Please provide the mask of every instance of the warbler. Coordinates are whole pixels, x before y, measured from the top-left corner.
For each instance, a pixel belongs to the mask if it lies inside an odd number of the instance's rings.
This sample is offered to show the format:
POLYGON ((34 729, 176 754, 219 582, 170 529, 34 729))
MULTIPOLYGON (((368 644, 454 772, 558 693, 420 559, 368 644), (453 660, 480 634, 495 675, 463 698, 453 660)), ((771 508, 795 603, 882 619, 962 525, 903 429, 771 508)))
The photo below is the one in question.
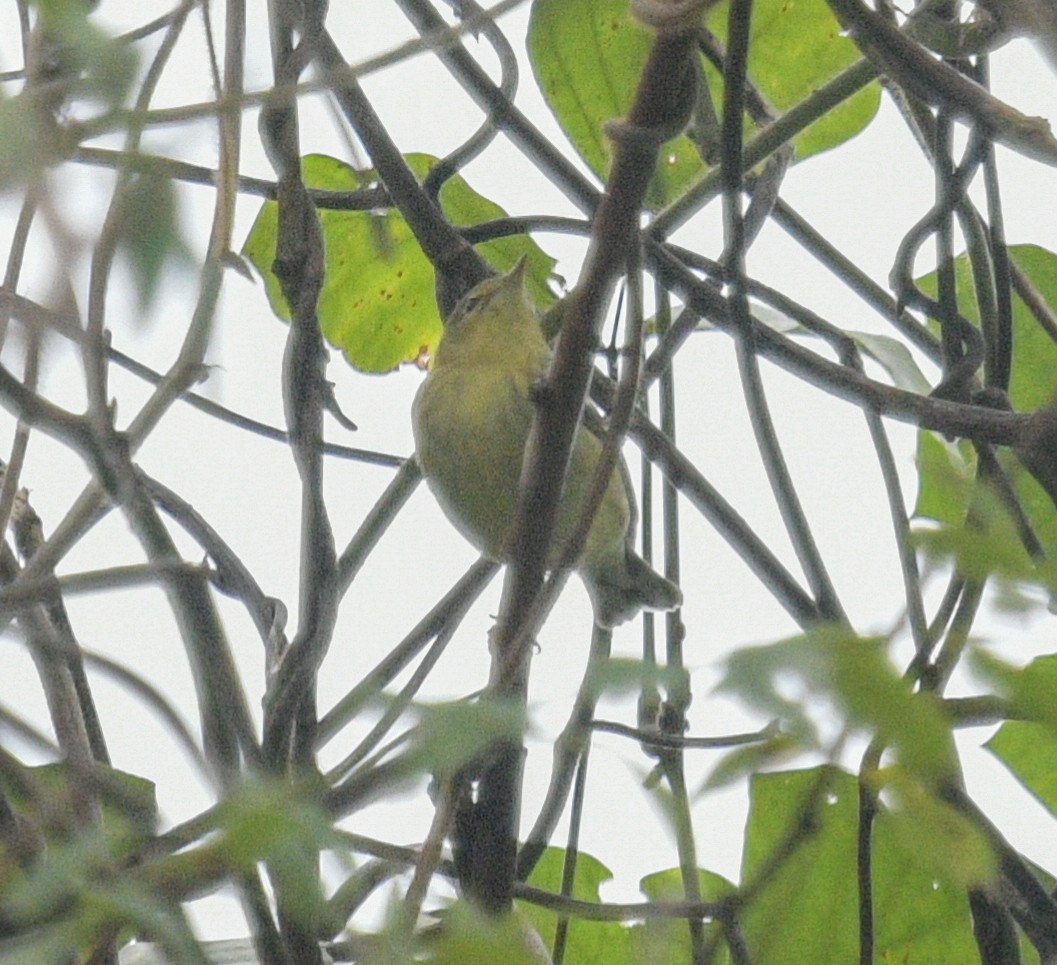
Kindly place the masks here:
MULTIPOLYGON (((524 258, 507 273, 483 281, 462 298, 449 317, 431 369, 417 392, 411 412, 417 460, 444 513, 460 532, 487 557, 498 562, 507 562, 525 450, 534 414, 533 390, 547 372, 552 358, 524 284, 524 258)), ((609 628, 630 619, 639 609, 670 610, 682 604, 682 594, 676 585, 657 573, 631 548, 636 512, 623 461, 612 473, 575 566, 589 591, 597 624, 609 628)), ((602 450, 601 440, 582 425, 575 436, 553 536, 550 563, 556 561, 583 514, 602 450)))

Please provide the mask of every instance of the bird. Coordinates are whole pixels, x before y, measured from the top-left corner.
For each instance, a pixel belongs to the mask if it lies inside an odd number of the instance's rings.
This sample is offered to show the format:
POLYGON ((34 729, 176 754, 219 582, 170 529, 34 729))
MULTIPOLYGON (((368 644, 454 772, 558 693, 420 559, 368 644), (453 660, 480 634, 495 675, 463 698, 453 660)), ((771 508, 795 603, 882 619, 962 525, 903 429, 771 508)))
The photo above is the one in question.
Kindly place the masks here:
MULTIPOLYGON (((461 534, 486 557, 501 564, 508 561, 525 451, 535 412, 535 397, 553 358, 524 283, 525 259, 521 259, 508 271, 480 282, 457 303, 447 320, 431 366, 413 401, 412 420, 416 459, 444 514, 461 534)), ((615 466, 574 567, 584 581, 593 605, 595 623, 609 629, 632 618, 640 609, 673 610, 683 602, 679 586, 654 571, 633 549, 637 509, 623 458, 615 466)), ((582 517, 603 447, 601 439, 581 424, 576 430, 548 559, 549 568, 556 562, 582 517)))

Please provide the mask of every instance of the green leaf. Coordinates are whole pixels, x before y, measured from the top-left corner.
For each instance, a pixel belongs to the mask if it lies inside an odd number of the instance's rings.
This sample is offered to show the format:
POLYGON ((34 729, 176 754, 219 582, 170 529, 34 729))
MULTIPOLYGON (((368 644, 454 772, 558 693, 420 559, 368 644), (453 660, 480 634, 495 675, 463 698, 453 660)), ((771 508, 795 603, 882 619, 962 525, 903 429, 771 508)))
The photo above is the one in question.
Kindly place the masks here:
POLYGON ((46 858, 25 871, 18 866, 11 855, 4 854, 5 873, 2 885, 2 913, 12 931, 17 934, 23 922, 47 919, 60 913, 61 909, 76 903, 80 895, 93 886, 92 879, 95 870, 106 866, 112 859, 110 842, 101 827, 93 827, 49 842, 46 858))
POLYGON ((914 545, 924 552, 929 562, 944 563, 951 559, 956 561, 960 570, 967 578, 981 582, 993 575, 1009 580, 1025 581, 1044 577, 1045 569, 1040 569, 1031 559, 1021 543, 1004 507, 989 488, 980 485, 973 501, 973 525, 951 524, 932 529, 918 529, 913 535, 914 545))
POLYGON ((1057 655, 1047 655, 1036 658, 1023 668, 1016 667, 998 659, 980 648, 973 652, 975 672, 987 677, 1010 702, 1011 714, 1017 718, 1047 725, 1057 733, 1057 655))
POLYGON ((119 106, 137 75, 137 54, 134 46, 109 36, 87 17, 91 6, 81 0, 45 0, 36 4, 40 14, 40 31, 34 42, 41 45, 36 57, 46 64, 46 75, 41 80, 59 85, 75 83, 78 96, 89 95, 111 106, 119 106))
MULTIPOLYGON (((498 918, 484 914, 467 903, 460 901, 448 908, 444 916, 444 926, 433 952, 426 960, 437 965, 494 965, 499 962, 505 965, 541 965, 548 960, 543 949, 533 949, 535 937, 517 915, 505 915, 498 918)), ((566 961, 580 961, 575 958, 566 961)))
MULTIPOLYGON (((619 922, 588 921, 574 918, 569 921, 566 942, 565 961, 585 965, 631 965, 640 960, 631 955, 631 932, 619 922)), ((570 898, 596 903, 600 901, 600 886, 613 877, 609 869, 591 855, 581 852, 576 855, 576 866, 570 898)), ((547 848, 529 876, 528 884, 555 894, 560 894, 566 852, 556 848, 547 848)), ((549 948, 553 946, 558 919, 557 913, 526 902, 517 902, 518 911, 532 925, 549 948)))
MULTIPOLYGON (((328 342, 342 351, 353 368, 369 373, 387 373, 403 363, 423 361, 434 353, 443 330, 435 300, 433 269, 401 215, 394 208, 380 212, 319 210, 326 251, 326 272, 318 307, 320 326, 328 342)), ((271 267, 275 256, 278 215, 276 202, 264 202, 244 245, 243 253, 261 274, 272 309, 284 321, 291 316, 271 267)), ((478 250, 499 271, 510 268, 522 253, 528 256, 528 286, 541 309, 554 300, 546 285, 553 263, 528 237, 520 236, 481 244, 478 250)), ((347 192, 378 186, 374 170, 359 171, 336 159, 321 155, 310 155, 302 159, 304 182, 311 188, 347 192)), ((449 179, 440 191, 441 208, 455 225, 470 225, 506 216, 501 208, 474 192, 460 176, 449 179)), ((436 163, 436 158, 414 153, 405 158, 417 177, 424 178, 436 163)))
POLYGON ((716 692, 734 695, 772 719, 780 721, 783 731, 800 744, 801 749, 816 749, 821 743, 816 724, 806 711, 802 689, 795 697, 788 694, 789 687, 779 688, 779 678, 792 670, 792 677, 786 676, 786 682, 822 681, 826 672, 824 660, 819 648, 812 648, 803 636, 771 644, 740 648, 725 661, 723 677, 716 687, 716 692))
MULTIPOLYGON (((683 919, 650 917, 632 930, 632 944, 635 962, 647 962, 651 965, 682 965, 692 959, 687 923, 683 919)), ((686 902, 686 894, 681 870, 676 868, 654 873, 640 880, 640 889, 652 902, 686 902)), ((703 901, 716 901, 732 895, 736 887, 722 876, 703 870, 698 870, 698 888, 703 901)), ((724 943, 720 942, 717 954, 710 960, 717 965, 727 965, 731 958, 724 943)), ((706 939, 711 940, 720 926, 715 923, 705 923, 706 939)))
POLYGON ((1042 805, 1057 817, 1057 735, 1052 728, 1038 723, 1023 721, 1006 721, 984 745, 1042 805))
POLYGON ((818 697, 832 702, 844 713, 849 724, 869 731, 895 750, 902 764, 924 780, 937 780, 947 775, 953 766, 951 737, 948 724, 931 695, 914 692, 888 659, 883 639, 859 637, 842 624, 831 624, 774 644, 742 648, 726 660, 724 677, 716 689, 737 695, 758 709, 782 720, 785 732, 799 739, 807 749, 820 746, 817 728, 808 710, 818 697))
MULTIPOLYGON (((609 145, 602 131, 605 121, 626 116, 652 43, 651 35, 631 16, 626 0, 534 0, 529 27, 528 48, 533 70, 545 100, 577 151, 600 178, 605 177, 610 161, 609 145)), ((794 106, 860 56, 854 44, 844 37, 824 0, 758 0, 754 7, 748 73, 768 101, 782 111, 794 106)), ((802 158, 837 145, 861 130, 876 112, 880 90, 874 83, 810 126, 795 141, 796 154, 802 158)), ((692 142, 683 135, 667 144, 648 193, 648 205, 655 209, 674 199, 702 175, 705 168, 692 142)), ((727 6, 724 2, 709 13, 708 26, 721 37, 725 34, 727 6)), ((704 66, 714 104, 722 104, 722 79, 709 65, 704 66)))
POLYGON ((118 239, 118 248, 128 259, 135 278, 140 309, 148 307, 153 301, 166 260, 173 259, 183 264, 192 264, 191 250, 182 236, 178 220, 176 192, 171 180, 150 174, 132 176, 118 199, 113 214, 113 223, 118 239))
MULTIPOLYGON (((632 102, 640 73, 652 45, 652 35, 631 16, 627 2, 620 0, 534 0, 526 43, 535 76, 545 100, 577 151, 600 178, 605 178, 610 163, 610 143, 602 131, 605 121, 625 116, 632 102)), ((656 208, 680 194, 704 170, 696 149, 689 139, 683 136, 667 143, 648 191, 648 206, 656 208)))
MULTIPOLYGON (((75 810, 84 805, 84 781, 64 761, 34 766, 24 766, 17 770, 9 768, 0 784, 8 803, 19 817, 37 826, 43 814, 49 813, 57 826, 39 829, 48 836, 54 831, 61 839, 67 832, 60 815, 72 823, 75 810)), ((111 846, 138 841, 155 830, 158 816, 155 784, 147 779, 97 763, 95 770, 96 786, 101 814, 110 836, 111 846)))
MULTIPOLYGON (((847 331, 848 335, 853 339, 862 353, 882 367, 897 387, 919 394, 927 394, 930 387, 914 357, 903 341, 889 336, 863 332, 847 331)), ((818 339, 818 333, 807 328, 799 321, 775 306, 754 300, 751 306, 752 316, 774 331, 784 334, 794 334, 818 339)), ((703 320, 698 325, 698 330, 718 330, 710 323, 703 320)))
POLYGON ((913 356, 904 342, 889 336, 863 332, 849 332, 864 354, 873 359, 888 373, 896 387, 919 394, 928 394, 929 384, 913 356))
POLYGON ((975 457, 970 443, 964 441, 956 443, 945 440, 937 434, 925 431, 918 433, 917 467, 919 484, 917 500, 914 512, 916 516, 932 519, 942 523, 958 525, 964 520, 966 509, 975 484, 975 457))
MULTIPOLYGON (((929 432, 919 432, 918 453, 919 485, 915 515, 959 527, 964 520, 971 500, 977 498, 978 488, 974 485, 975 457, 970 447, 946 444, 929 432)), ((1015 411, 1031 411, 1050 401, 1057 392, 1057 347, 1018 298, 1013 305, 1013 349, 1010 398, 1015 411)), ((1057 520, 1052 501, 1013 455, 1004 449, 997 454, 1015 488, 1027 516, 1049 557, 1057 555, 1057 520)), ((1010 247, 1009 255, 1048 304, 1057 307, 1057 255, 1036 246, 1024 245, 1010 247)), ((955 269, 959 308, 971 321, 978 322, 971 271, 966 255, 956 258, 955 269)), ((1002 540, 1019 542, 1007 514, 994 499, 988 509, 987 525, 1002 540)), ((935 291, 935 273, 918 280, 924 291, 935 291)), ((1021 557, 1013 576, 1021 580, 1031 573, 1021 557)), ((994 565, 1000 568, 1014 559, 1002 553, 994 565)))
MULTIPOLYGON (((930 387, 915 359, 904 342, 892 337, 863 332, 848 331, 848 335, 853 339, 862 353, 882 367, 897 387, 919 394, 927 394, 930 387)), ((784 334, 792 333, 818 339, 818 333, 810 330, 790 315, 771 305, 754 301, 751 308, 752 316, 774 331, 784 334)), ((698 325, 699 330, 716 330, 709 322, 703 321, 698 325)))
POLYGON ((310 927, 325 919, 326 904, 320 889, 318 870, 318 855, 323 850, 341 846, 331 823, 310 785, 298 787, 284 782, 259 779, 246 781, 220 803, 217 809, 217 825, 221 834, 215 847, 225 866, 248 873, 261 862, 266 862, 273 882, 282 892, 285 912, 310 927))
POLYGON ((0 190, 4 190, 26 182, 37 172, 61 159, 64 150, 59 130, 37 111, 30 108, 24 97, 7 98, 0 93, 0 190))
POLYGON ((111 37, 90 20, 88 13, 93 4, 78 0, 36 0, 37 17, 33 33, 31 61, 35 68, 33 78, 20 95, 10 98, 0 95, 0 190, 27 181, 38 172, 70 155, 75 146, 76 125, 65 124, 72 99, 97 101, 110 108, 121 107, 138 72, 138 56, 134 45, 111 37))
POLYGON ((415 705, 421 719, 415 730, 415 753, 420 757, 424 770, 436 775, 452 774, 499 741, 521 741, 525 725, 525 710, 517 701, 492 698, 483 698, 474 702, 458 701, 429 705, 423 704, 415 705))
POLYGON ((982 651, 975 651, 974 656, 974 671, 986 678, 1010 700, 1013 714, 1027 719, 1007 720, 984 746, 1006 766, 1018 781, 1052 813, 1057 816, 1057 656, 1049 655, 1037 658, 1023 669, 1012 666, 982 651))
POLYGON ((151 936, 165 951, 164 960, 176 963, 201 961, 202 950, 183 915, 183 909, 168 897, 143 888, 139 882, 119 879, 107 882, 107 887, 88 889, 82 896, 84 907, 81 930, 89 940, 105 940, 108 935, 108 926, 118 923, 126 933, 151 936))
MULTIPOLYGON (((602 862, 587 853, 579 852, 570 897, 579 900, 594 902, 600 901, 600 888, 606 882, 612 880, 613 874, 602 862)), ((555 893, 560 893, 564 869, 566 852, 561 848, 547 847, 536 863, 527 881, 532 886, 555 893)), ((548 914, 552 914, 535 906, 529 906, 530 918, 532 909, 548 914)))
MULTIPOLYGON (((1018 298, 1014 303, 1013 336, 1013 363, 1010 388, 1010 399, 1017 411, 1029 411, 1050 402, 1057 390, 1057 346, 1018 298)), ((1051 308, 1057 305, 1057 255, 1036 245, 1016 245, 1009 249, 1010 258, 1035 287, 1042 298, 1051 308)), ((962 292, 959 287, 960 304, 962 292)))
POLYGON ((1047 556, 1037 562, 1026 549, 1016 520, 1011 516, 1004 499, 987 480, 973 480, 973 460, 967 445, 954 446, 926 433, 919 433, 919 496, 917 513, 940 519, 940 526, 916 527, 912 540, 930 563, 946 566, 953 560, 965 576, 979 583, 993 578, 998 592, 992 602, 1011 613, 1038 607, 1046 600, 1040 589, 1048 593, 1051 601, 1057 591, 1057 562, 1052 555, 1057 546, 1057 521, 1050 498, 1012 455, 1004 451, 997 455, 1016 491, 1027 519, 1047 556))
POLYGON ((604 694, 625 696, 640 694, 644 688, 663 689, 669 692, 689 693, 689 676, 684 668, 664 666, 638 659, 626 658, 610 658, 592 667, 589 683, 589 690, 598 697, 604 694))
MULTIPOLYGON (((858 827, 858 786, 855 777, 828 766, 820 769, 759 775, 752 779, 742 874, 743 885, 750 885, 794 834, 795 847, 746 908, 742 924, 753 961, 771 965, 841 965, 858 960, 858 910, 856 854, 858 827)), ((937 879, 912 860, 908 852, 897 844, 889 816, 882 810, 876 820, 872 838, 876 955, 877 962, 927 962, 931 965, 963 965, 977 956, 964 891, 937 879)))
MULTIPOLYGON (((1017 411, 1030 411, 1050 401, 1057 392, 1057 346, 1018 297, 1013 302, 1013 349, 1010 391, 1010 400, 1017 411)), ((1015 245, 1008 248, 1009 258, 1025 275, 1045 302, 1052 306, 1057 305, 1057 255, 1035 245, 1015 245)), ((971 267, 967 255, 963 254, 955 259, 955 283, 959 309, 970 321, 979 324, 971 267)), ((916 283, 927 293, 936 293, 936 274, 932 272, 918 279, 916 283)), ((934 330, 938 331, 936 324, 932 323, 934 330)))
POLYGON ((698 791, 699 796, 711 791, 726 787, 760 771, 784 762, 802 751, 802 747, 792 735, 779 733, 762 741, 735 748, 721 756, 698 791))
MULTIPOLYGON (((749 76, 779 112, 785 112, 803 100, 823 84, 861 58, 855 43, 845 36, 825 0, 764 0, 754 5, 749 58, 749 76)), ((802 159, 837 146, 861 131, 876 114, 880 101, 880 85, 870 84, 808 127, 794 141, 796 157, 802 159)), ((724 38, 728 4, 723 4, 710 14, 710 22, 724 38)))
MULTIPOLYGON (((686 901, 686 896, 681 869, 672 868, 650 874, 640 880, 640 889, 644 895, 652 901, 671 902, 686 901)), ((725 878, 717 874, 699 869, 698 874, 698 885, 703 901, 716 901, 732 895, 735 890, 735 885, 725 878)))
POLYGON ((121 837, 111 829, 97 825, 51 841, 45 857, 26 872, 11 861, 0 868, 0 912, 12 936, 22 933, 16 958, 8 959, 0 952, 0 960, 45 965, 72 960, 88 960, 90 950, 102 942, 138 934, 149 935, 163 944, 172 953, 167 960, 180 962, 200 960, 194 957, 197 944, 183 917, 182 907, 166 895, 147 887, 130 872, 123 875, 116 870, 122 866, 115 860, 124 850, 114 844, 121 837))

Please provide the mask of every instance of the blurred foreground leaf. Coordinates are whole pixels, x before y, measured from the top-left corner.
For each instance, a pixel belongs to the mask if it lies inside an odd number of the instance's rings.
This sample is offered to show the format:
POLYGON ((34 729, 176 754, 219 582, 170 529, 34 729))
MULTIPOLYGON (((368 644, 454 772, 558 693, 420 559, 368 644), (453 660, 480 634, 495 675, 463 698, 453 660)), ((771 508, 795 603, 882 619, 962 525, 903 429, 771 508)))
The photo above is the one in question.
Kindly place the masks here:
POLYGON ((447 909, 439 938, 432 952, 425 960, 436 965, 527 965, 548 965, 549 957, 517 914, 508 914, 498 919, 484 914, 465 902, 457 902, 447 909))
POLYGON ((937 781, 950 774, 953 759, 949 725, 928 693, 915 693, 888 659, 883 639, 859 637, 842 625, 832 624, 774 644, 742 648, 728 657, 718 691, 734 694, 769 716, 778 718, 787 733, 797 738, 805 749, 822 748, 818 723, 809 708, 818 709, 818 699, 827 701, 842 715, 845 725, 866 730, 896 751, 902 764, 923 779, 937 781))
POLYGON ((192 262, 190 249, 181 232, 178 217, 177 195, 171 179, 146 174, 133 176, 120 196, 114 210, 112 222, 117 234, 118 249, 128 260, 133 272, 140 309, 146 308, 153 302, 164 265, 170 259, 186 265, 192 262))
POLYGON ((451 775, 475 759, 498 741, 521 741, 525 726, 525 710, 516 700, 482 699, 475 701, 457 701, 428 705, 417 705, 421 723, 415 730, 415 753, 423 769, 435 775, 451 775))

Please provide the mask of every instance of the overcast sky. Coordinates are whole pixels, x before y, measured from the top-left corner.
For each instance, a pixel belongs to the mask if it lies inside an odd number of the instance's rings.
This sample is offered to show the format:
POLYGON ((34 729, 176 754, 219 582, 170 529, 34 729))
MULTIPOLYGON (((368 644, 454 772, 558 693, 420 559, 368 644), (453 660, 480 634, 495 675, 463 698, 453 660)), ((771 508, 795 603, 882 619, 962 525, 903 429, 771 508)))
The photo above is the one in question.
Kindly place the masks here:
MULTIPOLYGON (((900 620, 902 590, 884 495, 861 414, 848 404, 819 396, 765 364, 773 414, 831 574, 857 630, 885 632, 900 620)), ((297 626, 298 483, 288 450, 177 405, 139 454, 145 468, 190 500, 237 550, 265 590, 288 604, 291 630, 297 626)), ((878 280, 884 282, 898 241, 932 204, 932 176, 886 98, 876 121, 852 143, 791 170, 782 195, 878 280)), ((443 517, 423 485, 387 534, 349 593, 319 686, 324 711, 405 634, 477 556, 443 517)), ((687 662, 694 674, 693 735, 732 733, 763 723, 708 692, 724 654, 740 644, 777 639, 796 630, 784 612, 692 509, 683 505, 682 530, 687 662)), ((729 338, 712 332, 696 337, 677 360, 679 444, 797 573, 751 437, 729 338)), ((605 897, 633 900, 639 876, 677 863, 669 833, 640 786, 645 765, 634 744, 602 736, 592 759, 582 847, 614 866, 619 882, 605 897)), ((202 392, 225 405, 276 426, 283 424, 279 373, 286 329, 270 313, 259 284, 228 273, 208 361, 214 366, 202 392)), ((196 720, 183 650, 160 593, 143 589, 70 600, 71 617, 81 642, 139 669, 196 720)), ((531 697, 535 718, 524 804, 526 823, 535 816, 550 766, 550 741, 564 723, 586 659, 590 613, 584 588, 574 578, 540 637, 531 697)), ((480 114, 425 56, 368 80, 365 86, 402 149, 443 155, 476 128, 480 114)), ((209 803, 209 795, 156 720, 122 689, 99 679, 98 694, 116 766, 159 780, 158 795, 167 820, 184 819, 209 803)), ((330 440, 405 456, 412 450, 408 408, 422 374, 411 367, 383 377, 357 375, 335 355, 330 371, 341 406, 361 427, 355 436, 330 423, 330 440)), ((850 329, 885 331, 884 324, 800 253, 778 228, 768 225, 749 254, 750 272, 850 329)), ((176 271, 145 318, 118 272, 108 314, 116 346, 160 370, 167 367, 187 323, 195 295, 195 274, 176 271)), ((1000 151, 1008 239, 1056 249, 1057 173, 1000 151)), ((1010 810, 1012 781, 982 752, 969 755, 969 789, 1026 853, 1043 862, 1057 846, 1053 823, 1021 792, 1010 810)), ((575 213, 511 146, 501 140, 464 173, 474 188, 515 213, 575 213)), ((486 633, 498 605, 498 579, 480 600, 439 665, 426 694, 435 698, 463 695, 487 680, 486 633)), ((40 433, 33 434, 23 480, 50 533, 88 480, 85 467, 40 433)), ((1024 112, 1057 120, 1057 79, 1026 44, 1016 43, 993 58, 993 90, 1024 112)), ((331 461, 326 482, 339 547, 345 544, 393 475, 390 469, 331 461)), ((744 791, 706 797, 697 807, 701 866, 737 878, 744 791)), ((380 3, 331 4, 332 29, 354 60, 412 36, 397 12, 380 3)), ((114 512, 69 554, 59 571, 66 573, 143 559, 120 514, 114 512)), ((160 91, 157 106, 210 99, 200 25, 194 18, 160 91)), ((88 234, 106 208, 108 176, 66 168, 54 184, 70 227, 88 234)), ((410 844, 425 835, 429 813, 422 794, 356 817, 356 829, 410 844)), ((6 641, 0 699, 48 728, 31 663, 17 644, 6 641)), ((1053 648, 1053 621, 1022 624, 994 617, 979 624, 1003 655, 1020 660, 1053 648)), ((263 692, 263 655, 255 631, 239 607, 220 601, 254 708, 263 692)), ((55 344, 45 360, 43 388, 52 399, 75 410, 84 405, 79 358, 55 344)), ((166 129, 148 133, 145 148, 210 165, 216 160, 213 136, 166 129)), ((350 157, 323 103, 307 109, 304 147, 350 157)), ((184 225, 196 253, 202 253, 213 198, 206 188, 189 188, 184 225)), ((714 210, 682 229, 676 239, 713 256, 722 248, 714 210)), ((44 299, 62 273, 45 246, 28 267, 27 294, 44 299)), ((115 369, 112 384, 120 421, 128 421, 148 394, 143 384, 115 369)), ((576 279, 582 242, 541 234, 535 240, 559 259, 558 273, 576 279)), ((205 903, 199 919, 211 938, 242 934, 245 926, 224 907, 205 903)), ((150 18, 152 4, 102 1, 100 20, 124 27, 150 18)), ((518 102, 555 141, 565 143, 543 109, 526 63, 518 102)), ((266 39, 259 31, 248 47, 248 88, 265 87, 271 79, 266 39)), ((890 425, 909 502, 914 496, 912 428, 890 425)), ((251 115, 246 122, 244 173, 270 177, 251 115)), ((241 244, 259 203, 250 197, 240 201, 237 243, 241 244)), ((338 736, 323 763, 337 761, 354 743, 359 730, 338 736)), ((502 21, 517 48, 528 5, 502 21)), ((635 654, 637 623, 616 634, 618 652, 635 654)), ((5 240, 13 224, 17 198, 0 202, 5 240)), ((603 714, 633 723, 633 705, 611 703, 603 714)), ((0 414, 0 446, 10 446, 14 420, 0 414)), ((83 309, 84 262, 71 266, 83 309)), ((692 758, 698 782, 712 758, 692 758)), ((17 62, 0 39, 4 70, 17 62)), ((978 745, 987 734, 972 731, 964 741, 978 745)), ((190 560, 201 554, 183 539, 190 560)))

